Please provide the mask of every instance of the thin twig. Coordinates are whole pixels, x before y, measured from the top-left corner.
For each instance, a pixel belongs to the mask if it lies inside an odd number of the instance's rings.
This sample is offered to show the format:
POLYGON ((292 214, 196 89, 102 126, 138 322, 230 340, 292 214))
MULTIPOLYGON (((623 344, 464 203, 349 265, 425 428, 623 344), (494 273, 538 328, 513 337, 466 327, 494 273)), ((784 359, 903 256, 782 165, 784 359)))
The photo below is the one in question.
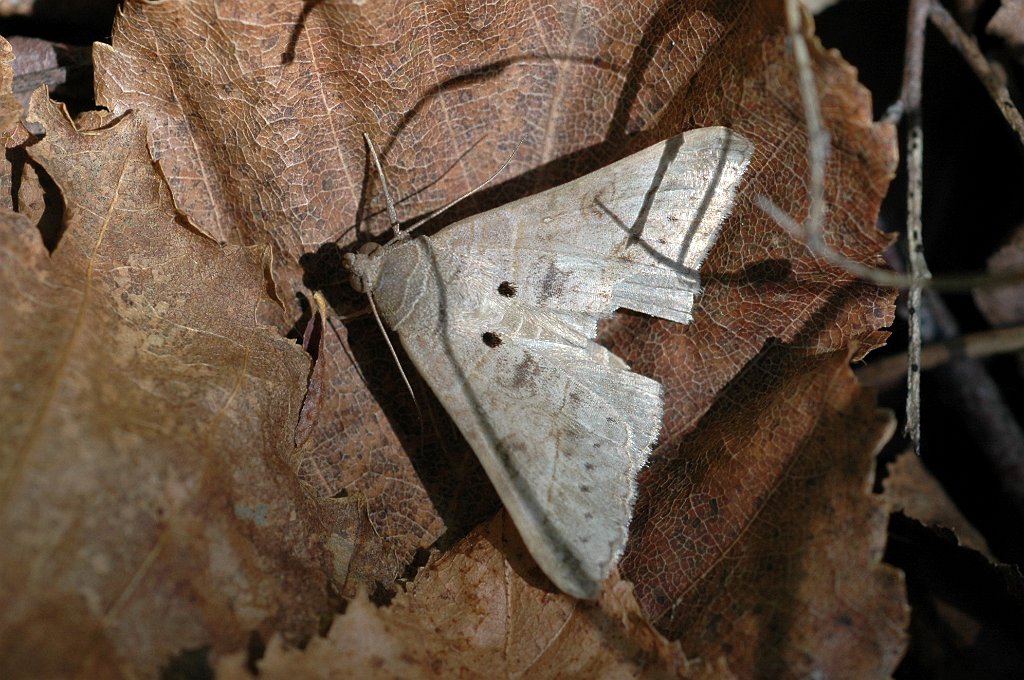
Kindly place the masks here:
MULTIPOLYGON (((921 352, 920 369, 924 371, 932 369, 959 358, 981 358, 1024 350, 1024 326, 1012 327, 978 332, 943 341, 924 345, 921 352)), ((863 384, 881 390, 894 388, 905 379, 907 364, 905 358, 900 355, 892 355, 875 361, 871 361, 856 370, 858 381, 863 384)))
POLYGON ((925 3, 914 1, 908 9, 908 23, 904 56, 904 68, 899 100, 889 107, 882 121, 887 123, 898 124, 912 104, 919 106, 921 95, 921 85, 923 81, 923 61, 925 32, 924 25, 927 16, 925 3))
POLYGON ((794 237, 804 242, 816 256, 843 269, 856 276, 876 285, 891 287, 908 287, 917 283, 911 276, 893 271, 871 267, 839 253, 826 244, 822 238, 811 239, 809 232, 813 230, 812 224, 800 224, 765 196, 758 196, 755 201, 759 208, 794 237))
MULTIPOLYGON (((927 18, 928 0, 911 0, 908 22, 908 43, 903 94, 901 98, 909 126, 908 159, 909 180, 908 195, 908 239, 910 250, 909 324, 907 422, 906 431, 917 452, 920 448, 920 321, 917 310, 920 306, 921 288, 920 281, 931 277, 924 260, 921 232, 922 147, 923 143, 920 121, 921 90, 919 76, 923 68, 923 30, 927 18)), ((829 254, 826 260, 835 261, 834 252, 824 243, 824 220, 827 207, 824 194, 824 176, 829 150, 829 141, 820 112, 820 101, 815 82, 808 48, 803 33, 803 11, 796 0, 786 0, 788 35, 798 70, 798 80, 808 134, 808 165, 810 170, 809 215, 803 229, 805 240, 812 252, 829 254)), ((883 277, 876 269, 858 263, 849 270, 878 279, 883 277)), ((781 224, 791 223, 769 203, 763 202, 761 206, 781 224)))
POLYGON ((810 204, 808 218, 804 232, 808 243, 813 250, 819 250, 824 244, 824 223, 827 207, 824 195, 825 185, 825 170, 830 149, 829 134, 824 126, 820 110, 820 101, 810 60, 809 50, 803 35, 803 11, 797 0, 786 0, 786 14, 790 41, 798 68, 798 79, 808 135, 808 162, 810 173, 810 184, 808 188, 810 204))
POLYGON ((1024 282, 1024 268, 995 273, 983 271, 958 273, 929 277, 916 277, 911 274, 873 267, 852 259, 834 250, 822 239, 811 242, 807 235, 807 227, 797 222, 765 196, 759 196, 754 199, 757 206, 795 238, 804 241, 816 256, 843 269, 853 275, 865 281, 879 286, 906 289, 913 287, 948 292, 961 292, 1016 285, 1024 282))
MULTIPOLYGON (((921 76, 923 72, 924 36, 929 0, 911 0, 908 17, 906 64, 905 73, 911 76, 904 83, 903 99, 908 128, 907 152, 908 174, 907 201, 907 227, 908 261, 910 273, 916 279, 931 278, 925 259, 921 216, 923 197, 923 131, 921 123, 921 76)), ((922 290, 921 285, 913 285, 908 291, 908 324, 909 328, 906 415, 905 431, 916 453, 920 453, 920 372, 921 338, 920 310, 922 290)))
POLYGON ((798 79, 808 136, 808 163, 810 174, 808 193, 810 206, 807 221, 801 225, 765 196, 757 197, 756 202, 760 208, 782 227, 806 244, 815 255, 850 272, 854 275, 881 286, 910 286, 918 283, 912 277, 866 265, 837 252, 826 243, 824 237, 824 220, 827 210, 824 192, 825 169, 830 149, 829 134, 824 126, 820 110, 820 102, 808 49, 803 33, 802 11, 797 0, 786 0, 786 10, 788 37, 797 67, 798 79))
POLYGON ((929 17, 931 21, 946 38, 950 44, 960 53, 986 89, 1007 122, 1017 135, 1022 144, 1024 144, 1024 118, 1016 107, 1002 79, 982 53, 973 37, 966 34, 944 7, 937 2, 932 2, 929 8, 929 17))
MULTIPOLYGON (((889 108, 882 121, 896 123, 907 114, 919 121, 923 70, 925 23, 929 18, 963 56, 988 90, 1008 122, 1024 143, 1024 121, 1002 81, 978 48, 976 42, 964 32, 944 8, 935 1, 916 0, 911 6, 908 24, 906 54, 900 99, 889 108)), ((918 245, 911 244, 911 273, 905 274, 869 266, 848 257, 834 250, 824 242, 822 229, 812 229, 798 224, 765 197, 758 197, 758 206, 793 235, 804 240, 816 255, 865 281, 882 286, 910 289, 917 288, 956 292, 1018 284, 1024 281, 1024 269, 999 273, 979 272, 955 273, 934 277, 925 269, 923 273, 914 273, 914 253, 918 245)), ((790 15, 790 34, 801 75, 801 91, 806 103, 808 90, 813 92, 813 82, 805 43, 794 24, 794 17, 790 15)), ((920 124, 911 123, 908 162, 917 178, 910 182, 920 188, 920 124)), ((812 131, 810 154, 815 152, 815 144, 825 137, 812 131)), ((814 205, 813 194, 810 224, 814 226, 815 213, 824 213, 814 205)), ((808 116, 808 129, 813 130, 820 118, 816 121, 808 116)), ((812 163, 812 193, 815 189, 814 167, 812 163)), ((908 202, 919 200, 919 196, 908 196, 908 202)), ((908 234, 913 238, 912 225, 908 225, 908 234)), ((911 215, 920 209, 911 207, 911 215)))
MULTIPOLYGON (((861 279, 879 286, 907 288, 934 288, 948 290, 969 290, 982 285, 997 286, 1024 282, 1024 270, 1009 272, 996 276, 985 273, 971 273, 934 279, 927 275, 906 274, 870 266, 841 254, 826 243, 824 237, 824 220, 827 205, 824 196, 824 172, 829 150, 829 136, 824 127, 820 111, 820 102, 810 61, 809 51, 803 35, 801 13, 798 3, 793 0, 787 0, 786 6, 789 37, 798 71, 799 85, 804 107, 809 139, 808 156, 811 178, 809 189, 810 206, 808 220, 801 225, 765 196, 756 198, 757 205, 776 222, 795 237, 803 241, 816 256, 847 271, 861 279)), ((920 87, 911 84, 906 86, 901 102, 920 100, 920 87)), ((904 70, 909 74, 920 73, 920 65, 904 70)), ((918 48, 924 48, 921 40, 910 40, 918 48)))

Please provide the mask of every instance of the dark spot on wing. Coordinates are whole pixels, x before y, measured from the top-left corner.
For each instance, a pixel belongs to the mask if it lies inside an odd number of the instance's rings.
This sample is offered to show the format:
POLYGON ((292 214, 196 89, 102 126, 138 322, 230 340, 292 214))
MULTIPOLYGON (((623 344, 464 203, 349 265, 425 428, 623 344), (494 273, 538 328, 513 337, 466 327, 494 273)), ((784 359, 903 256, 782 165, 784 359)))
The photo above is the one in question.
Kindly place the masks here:
POLYGON ((568 276, 567 272, 560 270, 554 262, 550 262, 548 268, 542 281, 540 293, 538 301, 543 302, 552 297, 561 295, 564 291, 564 287, 568 276))
POLYGON ((534 386, 537 378, 540 374, 540 366, 528 355, 514 367, 511 385, 514 388, 519 389, 529 386, 534 386))
POLYGON ((583 465, 587 471, 591 471, 595 468, 594 464, 590 463, 591 462, 587 462, 583 465))
POLYGON ((515 296, 516 292, 515 286, 511 283, 507 281, 503 281, 498 287, 497 290, 501 296, 510 298, 515 296))
POLYGON ((591 487, 588 485, 580 485, 579 487, 580 491, 584 493, 588 493, 591 491, 591 487))
POLYGON ((494 348, 498 347, 502 342, 501 338, 496 334, 489 331, 482 334, 482 339, 484 343, 489 347, 494 348))
POLYGON ((593 513, 588 511, 584 513, 584 519, 589 520, 593 519, 593 513))

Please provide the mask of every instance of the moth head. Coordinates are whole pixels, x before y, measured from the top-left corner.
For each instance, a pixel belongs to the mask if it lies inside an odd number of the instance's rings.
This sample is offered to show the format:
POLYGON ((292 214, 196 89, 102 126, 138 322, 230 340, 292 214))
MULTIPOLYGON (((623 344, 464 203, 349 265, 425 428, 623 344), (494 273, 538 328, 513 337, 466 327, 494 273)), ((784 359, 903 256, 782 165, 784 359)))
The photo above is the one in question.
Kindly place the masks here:
POLYGON ((372 242, 364 243, 355 253, 347 253, 343 255, 342 264, 343 268, 349 272, 349 284, 356 292, 364 293, 372 286, 368 285, 375 277, 378 266, 374 261, 373 253, 380 248, 379 244, 372 242))

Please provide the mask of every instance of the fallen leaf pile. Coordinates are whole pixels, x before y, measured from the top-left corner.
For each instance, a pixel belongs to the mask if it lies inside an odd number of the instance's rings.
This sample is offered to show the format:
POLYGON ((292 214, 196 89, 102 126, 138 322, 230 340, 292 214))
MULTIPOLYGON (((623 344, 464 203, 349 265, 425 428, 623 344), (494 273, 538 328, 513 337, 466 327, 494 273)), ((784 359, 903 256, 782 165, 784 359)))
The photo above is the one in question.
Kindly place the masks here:
MULTIPOLYGON (((670 3, 534 2, 131 2, 123 4, 109 43, 93 47, 97 110, 71 117, 39 89, 25 118, 41 135, 23 130, 4 97, 7 153, 0 271, 5 292, 0 312, 0 541, 0 677, 157 677, 199 658, 225 677, 888 677, 902 655, 907 614, 899 571, 880 563, 888 511, 871 491, 875 454, 894 426, 847 367, 886 339, 894 295, 826 265, 755 206, 763 195, 799 220, 807 215, 807 136, 779 3, 766 0, 670 3), (413 375, 422 420, 371 320, 351 317, 363 304, 344 284, 340 253, 389 231, 378 179, 367 161, 364 132, 377 144, 403 221, 421 216, 482 183, 522 144, 499 179, 433 222, 430 229, 568 180, 681 131, 708 125, 728 125, 753 141, 755 154, 735 207, 701 274, 706 288, 689 327, 624 313, 603 324, 601 339, 639 371, 666 385, 666 415, 660 443, 643 477, 630 545, 598 603, 579 603, 555 591, 529 560, 478 464, 426 387, 413 375), (319 290, 329 305, 324 315, 313 299, 319 290)), ((894 129, 871 122, 871 101, 841 57, 818 46, 809 19, 805 28, 832 146, 826 190, 830 208, 825 239, 848 256, 875 265, 888 241, 872 225, 896 164, 894 129)))

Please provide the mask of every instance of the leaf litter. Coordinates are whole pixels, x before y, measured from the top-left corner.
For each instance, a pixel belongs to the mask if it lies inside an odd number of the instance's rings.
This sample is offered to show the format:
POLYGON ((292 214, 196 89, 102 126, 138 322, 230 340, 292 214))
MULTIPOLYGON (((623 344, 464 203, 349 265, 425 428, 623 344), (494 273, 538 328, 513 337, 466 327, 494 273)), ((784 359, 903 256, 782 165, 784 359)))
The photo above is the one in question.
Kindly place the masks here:
MULTIPOLYGON (((890 424, 843 366, 884 342, 893 296, 825 265, 754 207, 755 196, 765 195, 798 218, 806 211, 806 140, 779 7, 767 2, 674 3, 657 10, 625 3, 510 4, 506 7, 449 2, 295 5, 270 3, 126 3, 115 25, 111 44, 94 48, 97 100, 113 114, 101 130, 60 133, 107 154, 90 166, 74 145, 30 152, 62 188, 67 228, 51 258, 79 258, 76 267, 56 268, 79 295, 88 280, 92 307, 27 304, 17 309, 49 344, 72 312, 92 321, 78 330, 67 356, 108 371, 90 383, 113 401, 69 400, 65 426, 44 428, 53 441, 75 442, 85 460, 139 476, 187 511, 189 531, 178 530, 134 477, 107 475, 119 512, 135 512, 68 555, 59 592, 101 594, 76 609, 82 635, 56 636, 95 651, 86 658, 147 673, 178 650, 210 647, 217 653, 244 649, 247 630, 276 631, 261 670, 282 655, 300 664, 291 643, 308 638, 337 591, 352 599, 325 639, 313 638, 306 653, 352 655, 360 622, 380 618, 398 638, 385 661, 427 669, 437 655, 400 656, 419 639, 436 650, 466 650, 467 675, 486 657, 512 670, 535 668, 512 652, 548 644, 545 626, 509 626, 495 652, 472 646, 472 631, 439 619, 419 581, 478 549, 482 527, 461 542, 454 541, 498 506, 478 465, 423 385, 427 425, 420 424, 370 320, 340 321, 359 301, 341 290, 340 250, 387 229, 376 178, 367 169, 362 131, 377 141, 403 218, 425 213, 482 182, 524 140, 503 181, 455 208, 441 224, 567 180, 685 129, 715 124, 732 126, 754 142, 756 151, 744 190, 703 271, 706 291, 688 328, 626 314, 605 323, 603 340, 636 368, 666 384, 666 417, 661 443, 645 478, 622 575, 633 582, 640 613, 661 631, 627 631, 625 648, 603 640, 584 651, 557 644, 547 654, 623 663, 639 648, 659 661, 651 667, 681 673, 889 675, 900 657, 906 616, 899 576, 881 563, 880 507, 870 494, 871 461, 890 424), (75 226, 110 208, 79 209, 76 196, 109 191, 130 147, 140 190, 159 210, 102 219, 113 262, 97 261, 75 226), (308 320, 312 290, 322 290, 333 310, 320 340, 316 378, 322 400, 315 419, 303 419, 302 449, 293 446, 310 370, 302 351, 280 337, 308 320), (373 609, 359 592, 385 593, 418 552, 431 546, 450 547, 383 609, 373 609), (211 383, 114 361, 151 355, 155 342, 211 383), (87 558, 115 540, 138 549, 110 566, 106 583, 87 558), (126 579, 134 584, 119 617, 95 616, 110 601, 126 579), (162 322, 184 299, 203 322, 162 322), (158 263, 207 268, 153 280, 158 263), (673 653, 652 650, 651 634, 681 641, 673 653), (131 234, 160 224, 178 240, 131 234), (149 250, 146 258, 110 239, 115 234, 149 250), (224 573, 195 566, 216 552, 224 573), (128 542, 120 534, 127 524, 144 527, 128 542), (120 139, 128 126, 146 142, 120 139), (193 351, 189 333, 212 346, 193 351), (277 286, 283 306, 265 293, 277 286)), ((895 166, 894 130, 871 122, 870 101, 850 67, 812 40, 814 66, 833 143, 827 186, 831 207, 825 235, 851 257, 875 264, 887 241, 872 225, 895 166)), ((67 507, 26 551, 47 556, 47 533, 105 515, 85 504, 89 485, 49 468, 32 474, 67 507)), ((531 582, 528 599, 467 600, 497 619, 560 607, 567 620, 586 619, 586 605, 564 601, 550 587, 531 582)), ((46 282, 47 260, 25 218, 6 252, 46 282)), ((449 578, 445 593, 454 600, 522 584, 496 568, 472 584, 449 578)), ((29 346, 11 370, 38 383, 54 353, 29 346)), ((70 364, 58 371, 53 394, 74 393, 84 383, 70 364)), ((27 508, 41 492, 19 480, 10 487, 27 508)), ((24 560, 5 560, 4 573, 27 579, 24 560)), ((36 107, 58 132, 66 123, 36 107)), ((33 629, 52 636, 53 620, 33 629)), ((7 531, 35 526, 20 518, 7 531)), ((25 598, 27 612, 45 600, 25 598)))

